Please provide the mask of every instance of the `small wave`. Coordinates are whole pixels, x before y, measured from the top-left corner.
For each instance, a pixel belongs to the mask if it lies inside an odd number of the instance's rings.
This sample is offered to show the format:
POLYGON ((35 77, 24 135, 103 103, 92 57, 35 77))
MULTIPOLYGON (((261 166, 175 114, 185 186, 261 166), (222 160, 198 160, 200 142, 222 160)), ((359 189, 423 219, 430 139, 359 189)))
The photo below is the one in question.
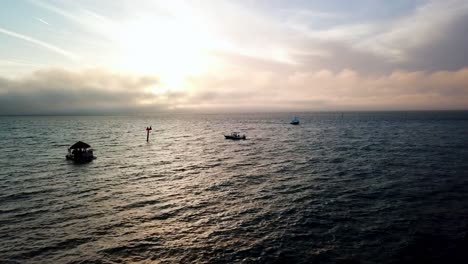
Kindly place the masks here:
POLYGON ((130 203, 125 205, 119 206, 120 210, 125 210, 139 208, 154 205, 159 204, 162 202, 159 200, 147 200, 143 201, 139 201, 130 203))

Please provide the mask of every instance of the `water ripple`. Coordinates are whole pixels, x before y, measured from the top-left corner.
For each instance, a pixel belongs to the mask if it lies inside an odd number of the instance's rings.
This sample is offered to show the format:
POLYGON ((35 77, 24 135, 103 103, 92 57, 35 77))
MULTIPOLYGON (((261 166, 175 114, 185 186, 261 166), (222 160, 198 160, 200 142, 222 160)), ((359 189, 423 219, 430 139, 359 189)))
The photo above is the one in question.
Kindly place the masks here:
POLYGON ((196 115, 165 115, 117 117, 0 117, 0 263, 125 263, 129 262, 184 263, 235 263, 461 263, 468 257, 465 252, 468 244, 468 147, 465 135, 468 130, 468 114, 464 112, 383 113, 347 113, 342 118, 340 113, 302 113, 300 126, 288 126, 290 114, 196 115), (67 146, 79 139, 92 144, 98 159, 89 164, 77 165, 63 159, 67 146), (222 134, 238 129, 247 134, 248 140, 237 142, 224 140, 222 134), (145 127, 153 125, 150 143, 146 143, 145 127))

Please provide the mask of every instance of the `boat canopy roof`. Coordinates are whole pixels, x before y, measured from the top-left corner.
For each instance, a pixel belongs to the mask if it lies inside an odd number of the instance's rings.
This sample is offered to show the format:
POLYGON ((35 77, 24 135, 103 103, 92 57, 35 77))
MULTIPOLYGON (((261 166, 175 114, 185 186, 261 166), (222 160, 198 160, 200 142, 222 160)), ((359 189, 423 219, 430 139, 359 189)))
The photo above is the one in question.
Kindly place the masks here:
POLYGON ((91 147, 90 145, 81 141, 78 141, 78 142, 72 145, 69 149, 86 149, 91 147))

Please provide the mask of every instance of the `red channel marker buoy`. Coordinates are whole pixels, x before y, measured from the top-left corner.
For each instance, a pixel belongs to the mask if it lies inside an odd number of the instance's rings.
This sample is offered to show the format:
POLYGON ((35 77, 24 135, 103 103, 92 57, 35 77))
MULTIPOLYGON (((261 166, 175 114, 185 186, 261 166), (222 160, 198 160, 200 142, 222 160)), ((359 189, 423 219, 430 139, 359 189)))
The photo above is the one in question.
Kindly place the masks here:
POLYGON ((152 129, 151 125, 150 127, 148 127, 146 128, 147 134, 147 143, 149 140, 149 134, 152 129))

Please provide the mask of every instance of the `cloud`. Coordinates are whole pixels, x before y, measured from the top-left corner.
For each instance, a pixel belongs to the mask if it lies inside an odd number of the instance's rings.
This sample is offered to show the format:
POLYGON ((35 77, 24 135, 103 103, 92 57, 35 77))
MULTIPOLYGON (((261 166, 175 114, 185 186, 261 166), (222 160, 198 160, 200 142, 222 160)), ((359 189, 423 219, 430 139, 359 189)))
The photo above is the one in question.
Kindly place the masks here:
POLYGON ((19 79, 12 79, 0 78, 0 114, 36 114, 59 113, 77 113, 92 112, 96 113, 110 111, 130 111, 136 109, 144 109, 144 103, 151 100, 154 110, 166 104, 160 98, 152 93, 152 89, 158 85, 158 79, 153 76, 133 76, 110 72, 100 69, 85 70, 75 72, 58 69, 39 70, 30 75, 19 79))
POLYGON ((333 26, 327 29, 315 30, 300 24, 292 25, 293 29, 300 31, 308 40, 304 42, 309 46, 317 46, 327 49, 331 55, 326 63, 336 68, 346 60, 348 67, 366 72, 373 72, 368 68, 373 67, 374 71, 387 72, 397 69, 416 70, 455 70, 467 66, 468 58, 464 47, 468 46, 468 38, 465 32, 468 21, 468 2, 459 0, 449 0, 447 1, 429 1, 417 7, 412 13, 387 20, 378 20, 333 26), (337 62, 332 65, 332 61, 337 62))
POLYGON ((199 106, 207 109, 211 104, 213 108, 225 106, 234 106, 247 110, 294 110, 298 111, 319 110, 393 110, 468 109, 468 68, 455 71, 442 71, 430 73, 422 72, 396 71, 386 75, 363 75, 351 70, 345 70, 334 72, 328 70, 308 71, 271 72, 267 70, 254 72, 249 69, 234 68, 229 75, 221 76, 214 74, 205 75, 191 80, 194 86, 201 87, 193 98, 192 105, 193 109, 199 106))
MULTIPOLYGON (((81 43, 96 42, 91 51, 85 54, 92 54, 90 61, 94 60, 100 53, 118 58, 101 59, 101 65, 115 65, 122 53, 121 44, 130 39, 125 29, 137 18, 148 24, 158 24, 162 21, 171 21, 181 25, 180 32, 172 32, 192 39, 205 40, 198 43, 192 42, 192 46, 212 52, 229 53, 288 64, 296 64, 299 68, 311 70, 329 69, 339 71, 348 68, 364 73, 389 73, 396 70, 416 71, 421 70, 456 70, 467 66, 468 56, 464 47, 468 46, 468 36, 465 32, 465 26, 468 21, 468 2, 461 0, 433 1, 422 1, 412 4, 398 2, 376 7, 381 4, 365 3, 366 11, 364 16, 357 16, 359 5, 349 11, 335 6, 334 10, 324 10, 321 4, 271 4, 218 1, 204 1, 204 3, 143 1, 137 5, 129 5, 124 1, 107 6, 103 4, 87 5, 76 3, 56 3, 34 0, 33 4, 59 15, 76 25, 88 35, 74 34, 87 39, 81 43), (381 8, 392 14, 380 19, 377 15, 369 17, 370 12, 382 12, 381 8), (186 36, 188 32, 198 37, 186 36), (395 12, 401 8, 406 10, 403 12, 395 12)), ((151 37, 161 33, 156 25, 155 27, 140 29, 151 31, 151 37)), ((164 42, 164 35, 155 39, 156 44, 164 42)))
POLYGON ((77 71, 69 71, 57 69, 41 70, 20 79, 12 79, 0 78, 0 114, 51 114, 137 112, 152 112, 176 110, 221 111, 294 111, 325 110, 420 110, 443 109, 468 109, 468 68, 452 71, 425 72, 419 71, 396 71, 386 75, 363 75, 351 70, 345 70, 334 72, 329 70, 309 71, 258 70, 254 71, 233 64, 228 70, 229 74, 219 74, 219 72, 210 72, 186 80, 192 89, 181 91, 158 91, 158 79, 154 76, 145 76, 125 75, 100 69, 77 71))
MULTIPOLYGON (((413 52, 417 50, 433 47, 433 43, 443 42, 453 34, 461 33, 464 31, 455 31, 453 26, 465 22, 464 27, 468 18, 468 4, 466 1, 452 0, 446 1, 431 1, 426 4, 419 7, 414 13, 410 15, 389 23, 380 23, 378 31, 371 32, 373 35, 356 44, 357 47, 362 49, 369 50, 392 60, 403 62, 409 62, 414 59, 413 52)), ((464 42, 465 46, 468 42, 464 42)), ((450 50, 445 51, 450 52, 450 50)))
POLYGON ((11 31, 8 30, 0 27, 0 33, 24 40, 42 47, 52 51, 73 60, 77 60, 78 56, 70 52, 58 47, 40 40, 21 34, 11 31))
POLYGON ((267 58, 280 62, 297 64, 302 67, 317 70, 325 68, 336 70, 350 68, 365 73, 389 73, 396 70, 455 70, 468 66, 468 56, 464 47, 468 46, 468 36, 465 32, 468 19, 468 2, 460 0, 450 0, 446 1, 430 1, 424 2, 413 10, 389 18, 368 20, 364 17, 349 23, 344 17, 348 14, 325 14, 328 26, 320 25, 317 29, 309 19, 297 19, 299 13, 311 16, 323 14, 319 11, 311 11, 306 8, 282 13, 282 17, 277 17, 267 12, 254 12, 239 5, 216 4, 213 8, 217 11, 201 13, 209 20, 221 21, 213 26, 216 33, 226 36, 233 49, 223 51, 261 58, 267 58))

